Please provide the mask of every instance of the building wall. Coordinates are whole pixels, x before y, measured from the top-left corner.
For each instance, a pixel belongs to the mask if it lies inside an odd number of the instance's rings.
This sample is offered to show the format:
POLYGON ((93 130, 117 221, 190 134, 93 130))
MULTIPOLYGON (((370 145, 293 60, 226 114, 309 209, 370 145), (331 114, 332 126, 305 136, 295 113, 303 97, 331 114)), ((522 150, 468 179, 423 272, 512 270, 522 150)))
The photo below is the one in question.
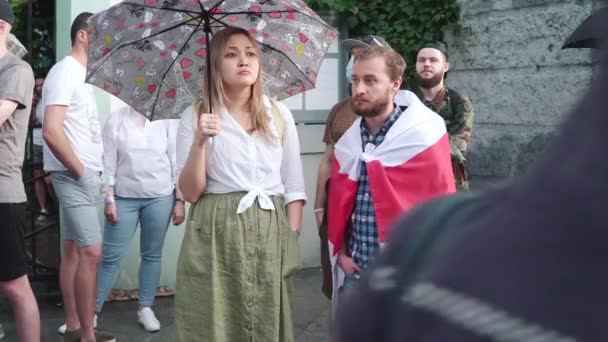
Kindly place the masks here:
POLYGON ((450 62, 452 68, 446 83, 471 99, 475 109, 475 129, 469 159, 469 168, 474 183, 489 179, 501 178, 521 174, 551 142, 564 118, 588 84, 592 71, 592 56, 589 50, 560 50, 563 43, 576 27, 592 12, 593 0, 498 0, 494 1, 476 0, 461 0, 462 18, 462 33, 457 37, 446 37, 450 47, 450 62))

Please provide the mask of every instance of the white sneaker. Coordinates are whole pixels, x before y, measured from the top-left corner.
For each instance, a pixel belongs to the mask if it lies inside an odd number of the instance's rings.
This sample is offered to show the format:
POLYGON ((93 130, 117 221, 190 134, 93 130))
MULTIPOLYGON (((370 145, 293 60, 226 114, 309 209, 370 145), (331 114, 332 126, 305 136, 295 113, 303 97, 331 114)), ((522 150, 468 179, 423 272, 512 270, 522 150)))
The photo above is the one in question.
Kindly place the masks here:
POLYGON ((146 307, 137 312, 138 318, 138 323, 142 325, 145 330, 149 332, 155 332, 160 330, 160 323, 156 318, 154 313, 150 307, 146 307))
MULTIPOLYGON (((64 324, 57 329, 58 334, 63 335, 64 335, 67 329, 67 325, 65 324, 64 324)), ((97 314, 95 314, 94 317, 94 328, 97 328, 97 314)))

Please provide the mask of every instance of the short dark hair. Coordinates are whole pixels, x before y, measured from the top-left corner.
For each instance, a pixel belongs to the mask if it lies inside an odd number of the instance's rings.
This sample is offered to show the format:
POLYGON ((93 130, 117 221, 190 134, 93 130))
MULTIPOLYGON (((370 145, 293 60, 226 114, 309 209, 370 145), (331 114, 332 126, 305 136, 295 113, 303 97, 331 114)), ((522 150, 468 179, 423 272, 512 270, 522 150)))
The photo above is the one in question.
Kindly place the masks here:
POLYGON ((70 34, 72 46, 75 44, 78 31, 83 30, 87 30, 89 26, 88 21, 88 20, 92 15, 93 17, 93 13, 87 12, 82 12, 75 18, 73 22, 71 27, 70 34))
POLYGON ((403 77, 406 67, 406 63, 403 57, 392 48, 387 48, 379 46, 372 46, 362 51, 357 57, 356 62, 360 61, 364 61, 379 57, 385 61, 387 73, 392 81, 393 81, 400 77, 403 77))
POLYGON ((441 52, 445 58, 446 62, 449 61, 448 44, 444 41, 437 39, 433 40, 430 40, 426 41, 420 46, 416 52, 416 57, 417 59, 418 55, 422 49, 427 48, 432 48, 437 50, 441 52))

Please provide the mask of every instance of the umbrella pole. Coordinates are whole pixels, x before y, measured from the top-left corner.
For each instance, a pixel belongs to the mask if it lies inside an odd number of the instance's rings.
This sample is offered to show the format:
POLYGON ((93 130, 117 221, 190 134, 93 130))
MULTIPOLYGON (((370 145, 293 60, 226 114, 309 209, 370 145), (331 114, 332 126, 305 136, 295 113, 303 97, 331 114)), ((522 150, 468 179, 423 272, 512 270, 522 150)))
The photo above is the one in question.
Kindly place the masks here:
POLYGON ((212 83, 211 79, 212 75, 211 67, 210 48, 209 50, 210 44, 211 29, 210 20, 210 13, 207 14, 204 19, 204 28, 206 40, 207 49, 206 60, 207 68, 206 66, 207 78, 207 89, 209 109, 209 113, 212 113, 212 98, 211 87, 212 83))

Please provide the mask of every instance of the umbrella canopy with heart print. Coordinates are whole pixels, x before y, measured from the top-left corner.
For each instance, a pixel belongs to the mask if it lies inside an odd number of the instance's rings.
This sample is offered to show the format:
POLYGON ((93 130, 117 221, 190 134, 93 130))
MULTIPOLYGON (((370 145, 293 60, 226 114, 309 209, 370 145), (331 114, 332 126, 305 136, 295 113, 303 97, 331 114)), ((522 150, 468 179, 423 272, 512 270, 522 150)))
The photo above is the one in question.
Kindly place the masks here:
POLYGON ((248 30, 261 46, 265 93, 271 97, 280 100, 314 88, 320 66, 329 47, 336 36, 336 31, 325 22, 301 0, 134 0, 122 2, 101 12, 90 18, 92 32, 86 81, 118 97, 151 120, 178 118, 180 113, 196 99, 201 97, 203 89, 211 86, 203 84, 203 72, 209 72, 209 58, 208 43, 215 32, 228 26, 240 27, 248 30))

